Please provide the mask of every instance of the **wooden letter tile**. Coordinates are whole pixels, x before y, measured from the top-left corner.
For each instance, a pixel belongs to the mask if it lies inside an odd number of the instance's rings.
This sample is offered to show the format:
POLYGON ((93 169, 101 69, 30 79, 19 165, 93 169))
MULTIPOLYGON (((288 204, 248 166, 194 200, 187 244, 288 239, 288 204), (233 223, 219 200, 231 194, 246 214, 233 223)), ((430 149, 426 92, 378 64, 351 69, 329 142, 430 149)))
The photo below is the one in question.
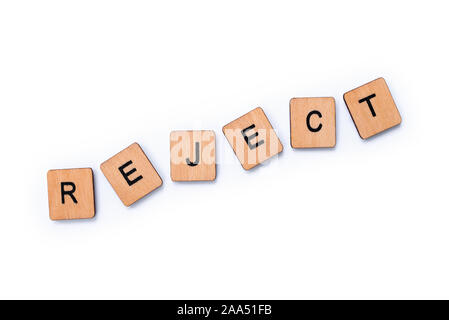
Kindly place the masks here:
POLYGON ((73 169, 51 170, 47 172, 48 193, 50 218, 53 220, 61 220, 82 219, 93 218, 95 214, 94 187, 93 182, 93 173, 91 168, 84 168, 82 169, 73 169))
POLYGON ((250 170, 264 161, 283 151, 282 144, 276 134, 265 114, 261 107, 259 107, 246 114, 228 124, 223 127, 223 132, 245 170, 250 170))
POLYGON ((361 138, 366 139, 374 135, 400 124, 401 122, 401 117, 389 90, 385 80, 380 78, 344 94, 344 99, 353 120, 361 138))
POLYGON ((294 98, 290 100, 290 118, 291 140, 291 146, 294 148, 330 148, 335 147, 336 139, 335 98, 294 98))
POLYGON ((215 133, 212 131, 173 131, 170 135, 170 159, 171 179, 174 181, 210 181, 215 180, 216 176, 215 143, 215 133))
POLYGON ((101 164, 101 170, 125 206, 129 206, 145 196, 162 185, 162 180, 141 148, 136 142, 108 160, 101 164))

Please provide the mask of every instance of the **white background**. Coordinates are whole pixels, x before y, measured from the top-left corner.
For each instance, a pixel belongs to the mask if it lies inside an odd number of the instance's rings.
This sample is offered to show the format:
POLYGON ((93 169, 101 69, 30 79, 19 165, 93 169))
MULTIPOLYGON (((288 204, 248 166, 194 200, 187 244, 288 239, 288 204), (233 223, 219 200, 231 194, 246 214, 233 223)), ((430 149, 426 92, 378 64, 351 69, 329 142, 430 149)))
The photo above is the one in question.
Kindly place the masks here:
POLYGON ((1 212, 0 229, 0 298, 426 298, 449 298, 449 219, 447 207, 448 155, 448 21, 446 1, 157 1, 14 1, 0 1, 1 212), (221 131, 221 127, 259 105, 263 108, 284 145, 282 156, 252 171, 243 171, 221 131), (93 167, 95 178, 97 217, 88 221, 52 222, 48 216, 46 171, 50 169, 93 167), (163 187, 130 208, 124 207, 99 169, 100 163, 132 143, 138 141, 164 180, 163 187), (215 183, 173 183, 169 176, 169 132, 184 129, 213 129, 217 136, 218 175, 215 183), (335 149, 295 151, 290 147, 288 103, 291 97, 335 96, 337 103, 337 145, 335 149), (369 140, 361 141, 342 99, 343 93, 381 76, 386 79, 403 119, 401 126, 369 140))

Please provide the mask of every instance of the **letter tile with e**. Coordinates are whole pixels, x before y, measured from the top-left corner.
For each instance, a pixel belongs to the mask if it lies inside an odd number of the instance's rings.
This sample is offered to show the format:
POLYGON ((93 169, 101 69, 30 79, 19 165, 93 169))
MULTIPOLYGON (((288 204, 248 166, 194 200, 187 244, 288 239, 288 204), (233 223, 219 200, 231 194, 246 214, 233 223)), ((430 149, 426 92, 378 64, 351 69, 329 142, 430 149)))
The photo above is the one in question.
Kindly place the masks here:
POLYGON ((101 170, 125 206, 129 206, 150 193, 162 185, 162 180, 157 172, 139 145, 135 143, 101 164, 101 170))
POLYGON ((359 134, 362 139, 367 139, 381 132, 398 125, 401 123, 401 117, 386 82, 384 78, 379 78, 362 86, 352 90, 344 94, 344 100, 359 134))
POLYGON ((335 104, 335 99, 331 97, 323 98, 292 98, 290 101, 290 118, 291 144, 292 148, 331 148, 335 147, 336 141, 336 127, 335 104))
POLYGON ((215 133, 209 130, 195 131, 172 131, 170 135, 170 161, 171 179, 174 181, 213 181, 216 177, 215 139, 215 133))
POLYGON ((282 144, 271 125, 262 108, 258 107, 223 127, 223 132, 234 151, 242 166, 246 170, 250 170, 268 159, 282 152, 283 148, 282 144))
POLYGON ((94 196, 93 173, 92 168, 82 168, 80 169, 68 169, 52 170, 48 171, 47 176, 48 189, 49 209, 50 219, 55 220, 87 219, 95 217, 95 203, 94 196))

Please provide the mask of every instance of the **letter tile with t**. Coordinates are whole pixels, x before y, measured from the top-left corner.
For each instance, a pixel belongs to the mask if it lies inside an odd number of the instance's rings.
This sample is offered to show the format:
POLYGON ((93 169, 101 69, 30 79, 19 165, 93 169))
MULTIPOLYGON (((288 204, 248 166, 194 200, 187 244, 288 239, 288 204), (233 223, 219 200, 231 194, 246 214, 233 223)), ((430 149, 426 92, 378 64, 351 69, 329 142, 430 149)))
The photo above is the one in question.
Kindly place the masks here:
POLYGON ((94 196, 93 173, 91 168, 82 168, 80 169, 72 169, 50 170, 47 174, 48 192, 50 219, 55 220, 86 219, 95 217, 95 203, 94 196))
POLYGON ((174 181, 210 181, 215 180, 216 176, 215 141, 215 132, 204 130, 202 131, 172 131, 170 135, 170 161, 171 179, 174 181))
POLYGON ((359 134, 362 139, 367 139, 381 132, 398 125, 401 123, 401 117, 386 82, 383 78, 379 78, 362 86, 352 90, 344 94, 344 100, 350 113, 359 134))
POLYGON ((108 160, 101 164, 101 170, 125 206, 129 206, 153 191, 162 185, 162 180, 141 148, 136 142, 108 160))
POLYGON ((246 170, 250 170, 264 161, 282 152, 283 148, 282 144, 276 134, 262 108, 258 107, 223 127, 223 132, 234 151, 242 166, 246 170))
POLYGON ((336 141, 336 127, 335 104, 335 99, 331 97, 325 98, 292 98, 290 101, 290 122, 291 144, 292 148, 330 148, 335 147, 336 141))

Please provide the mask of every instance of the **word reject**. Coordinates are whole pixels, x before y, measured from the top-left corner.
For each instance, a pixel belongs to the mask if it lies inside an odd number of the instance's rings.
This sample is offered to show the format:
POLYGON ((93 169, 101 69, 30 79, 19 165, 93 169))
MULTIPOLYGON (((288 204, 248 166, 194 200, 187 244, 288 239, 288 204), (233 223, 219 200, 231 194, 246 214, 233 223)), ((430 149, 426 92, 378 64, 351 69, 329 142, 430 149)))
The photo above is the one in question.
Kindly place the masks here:
MULTIPOLYGON (((95 217, 95 202, 92 168, 64 169, 48 171, 47 177, 50 219, 55 220, 87 219, 95 217)), ((135 143, 101 164, 101 170, 124 205, 130 206, 161 186, 163 181, 140 146, 135 143)), ((263 110, 258 107, 224 126, 223 133, 244 169, 249 170, 283 151, 283 146, 263 110)), ((336 114, 335 99, 331 97, 325 98, 291 98, 290 103, 290 143, 292 148, 333 148, 336 144, 336 114)), ((209 130, 191 131, 173 131, 170 135, 170 168, 172 181, 212 181, 216 179, 216 143, 214 131, 209 130)), ((366 139, 395 126, 401 124, 401 117, 384 78, 380 78, 343 94, 343 98, 359 134, 362 139, 366 139)))

